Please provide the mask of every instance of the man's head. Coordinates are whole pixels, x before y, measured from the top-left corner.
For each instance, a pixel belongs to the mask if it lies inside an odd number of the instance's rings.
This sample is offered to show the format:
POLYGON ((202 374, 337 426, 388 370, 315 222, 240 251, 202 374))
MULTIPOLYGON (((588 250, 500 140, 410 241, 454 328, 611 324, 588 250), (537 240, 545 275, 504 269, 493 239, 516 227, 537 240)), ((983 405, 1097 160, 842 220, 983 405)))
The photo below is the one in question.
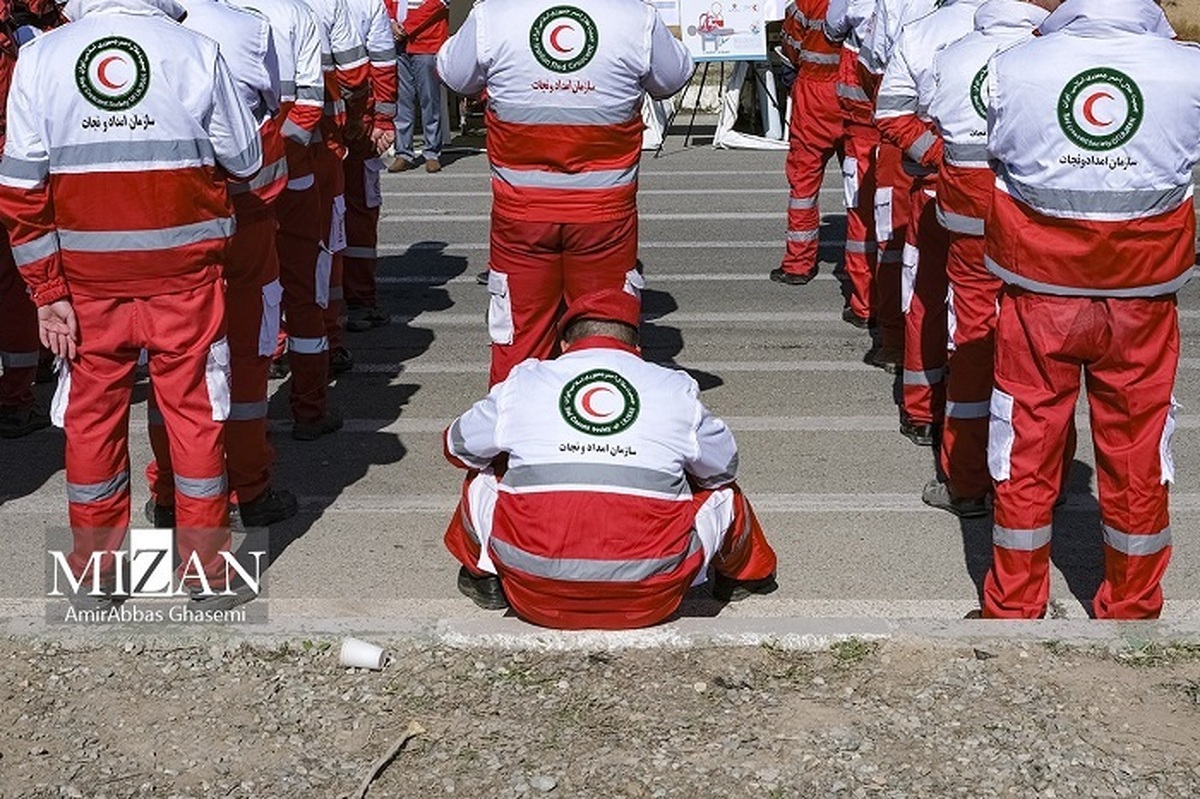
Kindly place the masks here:
POLYGON ((638 328, 640 321, 640 299, 620 289, 607 289, 583 295, 570 304, 560 322, 561 337, 564 351, 572 344, 584 338, 596 336, 603 336, 615 339, 629 346, 638 346, 638 328))

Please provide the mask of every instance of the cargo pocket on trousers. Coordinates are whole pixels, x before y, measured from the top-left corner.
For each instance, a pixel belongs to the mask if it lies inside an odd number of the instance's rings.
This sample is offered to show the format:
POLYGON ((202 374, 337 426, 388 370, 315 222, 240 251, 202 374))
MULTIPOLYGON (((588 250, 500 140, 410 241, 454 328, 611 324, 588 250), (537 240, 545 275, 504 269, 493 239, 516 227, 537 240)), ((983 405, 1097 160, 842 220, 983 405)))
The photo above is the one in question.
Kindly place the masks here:
POLYGON ((263 357, 269 357, 274 355, 277 345, 277 341, 280 328, 281 310, 281 302, 283 291, 280 281, 277 279, 261 287, 263 307, 258 340, 258 356, 263 357))
POLYGON ((914 294, 920 255, 919 250, 916 246, 906 242, 902 252, 901 297, 901 304, 902 312, 908 314, 914 294))
POLYGON ((1012 418, 1013 414, 1013 396, 994 388, 990 401, 990 415, 987 453, 989 473, 994 480, 1001 482, 1010 479, 1012 449, 1015 437, 1012 418))
POLYGON ((52 424, 61 429, 65 429, 65 416, 69 402, 69 397, 71 389, 71 363, 64 358, 56 357, 54 369, 57 373, 57 385, 51 402, 50 417, 52 424))
POLYGON ((859 201, 858 164, 857 159, 848 157, 842 163, 844 198, 844 204, 847 209, 857 208, 859 201))
POLYGON ((489 306, 487 316, 488 329, 492 342, 499 345, 509 345, 513 343, 514 330, 507 274, 492 269, 488 273, 489 306))
POLYGON ((382 204, 381 173, 384 168, 383 161, 378 157, 369 159, 364 162, 364 201, 367 208, 379 208, 382 204))
POLYGON ((1177 422, 1176 420, 1177 412, 1181 407, 1172 393, 1169 407, 1160 441, 1159 451, 1160 457, 1160 483, 1165 484, 1173 484, 1175 480, 1175 465, 1171 445, 1177 422))
POLYGON ((646 287, 646 282, 644 276, 639 269, 635 268, 627 271, 625 275, 624 291, 640 299, 642 290, 646 287))
POLYGON ((210 345, 205 368, 205 379, 214 421, 226 421, 230 412, 230 382, 231 378, 230 357, 230 349, 226 338, 223 337, 210 345))
POLYGON ((954 305, 954 295, 953 286, 949 286, 947 290, 946 303, 947 301, 947 352, 954 352, 957 348, 956 340, 957 330, 957 320, 956 311, 954 305))
POLYGON ((891 239, 893 233, 892 218, 893 211, 892 204, 893 187, 879 187, 875 193, 874 207, 876 239, 881 244, 891 239))
POLYGON ((346 204, 344 195, 334 196, 329 246, 329 250, 333 253, 342 252, 347 246, 346 217, 346 204))
POLYGON ((329 302, 329 295, 333 264, 333 256, 323 243, 318 254, 316 266, 314 298, 316 304, 323 309, 327 309, 329 302))

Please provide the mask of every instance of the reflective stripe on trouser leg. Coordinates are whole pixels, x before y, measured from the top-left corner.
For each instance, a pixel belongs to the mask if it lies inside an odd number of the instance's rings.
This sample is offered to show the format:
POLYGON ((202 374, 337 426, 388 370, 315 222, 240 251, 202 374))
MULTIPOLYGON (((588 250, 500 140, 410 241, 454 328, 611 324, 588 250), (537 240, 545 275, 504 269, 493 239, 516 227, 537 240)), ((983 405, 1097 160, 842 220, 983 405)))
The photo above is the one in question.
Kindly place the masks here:
POLYGON ((847 239, 844 264, 851 286, 849 306, 856 315, 866 318, 875 318, 876 312, 872 297, 876 270, 877 250, 874 221, 875 169, 875 150, 877 137, 873 129, 847 124, 845 141, 846 157, 843 164, 844 180, 853 183, 854 192, 847 195, 847 239))
POLYGON ((1061 323, 1063 314, 1074 314, 1079 308, 1060 298, 1002 292, 995 344, 995 389, 991 405, 988 462, 994 482, 994 563, 985 580, 983 596, 984 616, 999 618, 1036 618, 1044 615, 1049 597, 1049 545, 1028 548, 1041 543, 1052 523, 1053 505, 1058 496, 1064 475, 1064 454, 1070 441, 1074 411, 1080 383, 1079 360, 1066 360, 1068 338, 1056 331, 1071 329, 1061 323))
POLYGON ((628 271, 635 269, 637 248, 637 215, 611 221, 567 224, 528 222, 508 219, 493 212, 491 228, 490 269, 497 273, 489 283, 491 298, 489 314, 508 312, 511 322, 507 325, 498 324, 501 320, 489 318, 489 327, 492 336, 490 385, 500 382, 516 364, 530 357, 545 359, 557 353, 556 329, 560 304, 586 293, 606 288, 625 289, 628 271))
POLYGON ((936 220, 936 203, 926 190, 917 187, 913 192, 907 243, 920 253, 911 301, 904 318, 905 324, 903 391, 903 410, 906 417, 918 423, 939 423, 943 418, 945 399, 944 379, 947 343, 946 302, 947 283, 946 272, 947 233, 936 220))
POLYGON ((1162 607, 1161 579, 1171 557, 1167 480, 1173 475, 1166 427, 1171 419, 1180 337, 1175 297, 1148 300, 1106 300, 1101 314, 1092 306, 1097 329, 1109 335, 1103 356, 1089 361, 1086 368, 1088 400, 1096 455, 1096 474, 1105 544, 1105 578, 1097 592, 1094 608, 1098 617, 1120 619, 1158 618, 1162 607))
POLYGON ((840 109, 833 82, 796 79, 792 89, 793 111, 790 123, 789 149, 786 161, 786 172, 790 188, 785 254, 781 265, 786 271, 796 274, 810 274, 817 268, 819 241, 820 214, 817 202, 826 165, 832 157, 841 155, 843 127, 840 109))
POLYGON ((278 202, 279 232, 277 238, 281 282, 284 290, 283 305, 287 326, 289 363, 292 373, 289 399, 293 420, 312 424, 323 418, 327 407, 328 347, 322 308, 317 303, 317 261, 322 249, 318 235, 321 217, 319 190, 315 187, 301 192, 285 191, 278 202))
POLYGON ((27 287, 20 277, 6 237, 0 234, 0 366, 3 372, 0 376, 0 408, 28 408, 33 406, 35 399, 33 388, 39 357, 39 339, 36 307, 28 295, 27 287))
POLYGON ((875 315, 882 346, 902 351, 905 345, 905 324, 901 306, 901 285, 902 257, 907 227, 912 179, 902 169, 900 151, 892 145, 880 144, 876 151, 875 175, 876 185, 876 201, 875 216, 885 216, 891 235, 884 236, 876 220, 876 231, 879 242, 874 301, 875 315), (882 208, 878 202, 886 196, 887 202, 882 208))
POLYGON ((947 275, 951 285, 955 312, 954 347, 948 354, 946 390, 947 404, 939 456, 941 467, 954 494, 961 497, 981 497, 991 492, 991 480, 987 467, 988 422, 993 380, 995 314, 996 303, 1001 284, 983 265, 984 241, 982 237, 950 234, 947 261, 947 275))
POLYGON ((345 177, 343 171, 343 161, 324 146, 314 151, 315 172, 318 186, 321 193, 321 239, 327 251, 322 254, 322 269, 328 270, 323 292, 318 289, 318 304, 323 303, 323 316, 325 333, 329 341, 330 350, 342 346, 343 290, 344 251, 343 232, 345 228, 345 177))
POLYGON ((344 257, 344 269, 343 282, 345 302, 348 306, 361 307, 374 307, 378 303, 376 279, 379 207, 367 207, 364 163, 363 158, 351 155, 344 163, 346 210, 346 229, 348 244, 344 257))

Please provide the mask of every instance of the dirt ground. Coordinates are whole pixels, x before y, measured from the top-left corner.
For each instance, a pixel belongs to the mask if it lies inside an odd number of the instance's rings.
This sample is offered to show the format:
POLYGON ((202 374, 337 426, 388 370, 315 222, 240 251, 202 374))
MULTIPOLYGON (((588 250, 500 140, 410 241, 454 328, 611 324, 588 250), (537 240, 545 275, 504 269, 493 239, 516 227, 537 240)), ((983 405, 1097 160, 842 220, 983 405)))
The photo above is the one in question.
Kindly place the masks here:
POLYGON ((7 797, 337 797, 355 795, 364 777, 415 720, 423 728, 370 785, 367 797, 754 797, 1197 797, 1200 792, 1200 645, 1125 645, 1112 649, 1079 649, 1052 642, 978 647, 850 640, 818 654, 769 647, 560 652, 465 649, 411 642, 397 644, 384 672, 355 671, 339 666, 333 641, 300 641, 266 647, 220 643, 159 647, 132 641, 93 648, 10 638, 0 642, 0 795, 7 797))

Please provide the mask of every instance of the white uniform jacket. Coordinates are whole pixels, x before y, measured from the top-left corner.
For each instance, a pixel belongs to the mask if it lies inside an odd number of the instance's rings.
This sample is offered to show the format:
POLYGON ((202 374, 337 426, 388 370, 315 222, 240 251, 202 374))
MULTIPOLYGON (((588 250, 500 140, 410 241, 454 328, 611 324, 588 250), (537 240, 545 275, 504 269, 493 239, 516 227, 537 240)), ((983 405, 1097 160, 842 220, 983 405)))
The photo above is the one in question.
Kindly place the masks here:
POLYGON ((1050 15, 1040 26, 1041 36, 997 54, 989 64, 988 150, 997 167, 997 189, 986 227, 988 267, 1003 280, 1041 293, 1082 296, 1159 296, 1177 291, 1189 278, 1195 258, 1195 220, 1192 171, 1200 157, 1200 46, 1165 39, 1162 11, 1156 4, 1142 0, 1072 0, 1050 15))

